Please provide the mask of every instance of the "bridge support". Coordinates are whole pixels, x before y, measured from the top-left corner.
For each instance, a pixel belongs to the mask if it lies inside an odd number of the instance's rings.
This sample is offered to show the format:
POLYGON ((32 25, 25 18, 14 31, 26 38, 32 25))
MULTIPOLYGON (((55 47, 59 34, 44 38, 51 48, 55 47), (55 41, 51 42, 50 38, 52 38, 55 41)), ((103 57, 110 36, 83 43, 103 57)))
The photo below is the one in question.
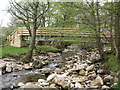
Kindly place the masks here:
POLYGON ((8 36, 7 41, 7 45, 17 47, 21 47, 26 46, 25 40, 23 39, 21 35, 17 34, 13 34, 15 35, 8 36))

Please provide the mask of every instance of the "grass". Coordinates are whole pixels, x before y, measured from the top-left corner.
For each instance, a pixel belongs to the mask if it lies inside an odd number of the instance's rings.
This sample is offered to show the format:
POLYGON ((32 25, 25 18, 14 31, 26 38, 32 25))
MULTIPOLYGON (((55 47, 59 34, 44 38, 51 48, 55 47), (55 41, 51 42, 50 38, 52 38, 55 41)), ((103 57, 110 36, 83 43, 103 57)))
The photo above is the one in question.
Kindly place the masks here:
POLYGON ((57 48, 52 46, 39 46, 36 48, 40 51, 58 51, 61 50, 57 48))
POLYGON ((119 67, 118 62, 117 64, 117 60, 115 56, 116 55, 108 55, 108 61, 105 62, 105 65, 109 68, 107 69, 113 72, 117 72, 119 67))
MULTIPOLYGON (((2 46, 4 47, 0 47, 1 52, 2 51, 1 55, 2 54, 1 56, 4 58, 9 56, 10 55, 16 55, 28 52, 29 48, 30 47, 25 47, 19 48, 11 46, 2 46)), ((39 46, 36 48, 40 51, 59 51, 61 50, 52 46, 39 46)))
POLYGON ((9 46, 5 46, 1 47, 0 48, 2 48, 2 57, 7 57, 9 55, 15 55, 25 53, 28 51, 28 47, 24 47, 20 48, 9 46))
MULTIPOLYGON (((108 70, 113 72, 117 72, 119 70, 119 66, 116 58, 115 55, 111 55, 113 54, 109 55, 108 56, 108 61, 107 61, 104 63, 107 67, 108 70)), ((112 85, 112 88, 115 90, 120 90, 120 85, 119 87, 120 83, 120 79, 119 77, 118 84, 119 85, 112 85)))

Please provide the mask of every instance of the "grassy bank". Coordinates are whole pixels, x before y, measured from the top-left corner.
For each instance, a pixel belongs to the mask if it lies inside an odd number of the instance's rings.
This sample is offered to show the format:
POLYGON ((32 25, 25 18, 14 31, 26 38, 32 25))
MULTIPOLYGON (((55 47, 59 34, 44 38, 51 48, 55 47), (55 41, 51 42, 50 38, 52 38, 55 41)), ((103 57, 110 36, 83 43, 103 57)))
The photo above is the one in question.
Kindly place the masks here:
POLYGON ((28 47, 24 47, 20 48, 9 46, 2 46, 4 47, 0 47, 2 51, 2 57, 7 57, 7 55, 15 55, 23 53, 26 53, 28 51, 28 47))
MULTIPOLYGON (((113 54, 109 55, 108 56, 108 60, 104 63, 107 67, 108 70, 113 72, 117 72, 119 70, 119 66, 116 58, 115 55, 111 55, 113 54)), ((117 85, 114 85, 111 87, 115 89, 113 90, 120 90, 120 88, 119 84, 117 85)), ((119 83, 120 83, 120 78, 118 82, 119 83)))
MULTIPOLYGON (((30 47, 24 47, 20 48, 9 46, 2 46, 4 47, 0 47, 0 48, 2 52, 2 57, 5 58, 3 57, 8 57, 8 55, 16 55, 28 52, 29 48, 30 47)), ((37 47, 38 51, 58 51, 61 50, 52 46, 39 46, 37 47)))

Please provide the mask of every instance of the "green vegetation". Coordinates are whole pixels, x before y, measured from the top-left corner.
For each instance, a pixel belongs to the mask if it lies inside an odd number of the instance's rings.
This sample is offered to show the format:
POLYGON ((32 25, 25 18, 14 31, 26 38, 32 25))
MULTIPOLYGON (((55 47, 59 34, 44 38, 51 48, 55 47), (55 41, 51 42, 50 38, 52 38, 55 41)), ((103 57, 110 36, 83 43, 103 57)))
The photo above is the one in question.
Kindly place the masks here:
POLYGON ((108 55, 108 61, 105 62, 105 64, 108 68, 108 70, 115 72, 119 71, 118 70, 119 64, 118 66, 117 61, 115 55, 108 55))
MULTIPOLYGON (((2 56, 3 58, 8 56, 9 55, 16 55, 28 52, 29 47, 28 49, 28 47, 24 47, 20 48, 9 46, 2 46, 4 47, 0 47, 1 50, 2 48, 2 56)), ((57 51, 59 51, 61 50, 52 46, 38 46, 37 49, 39 51, 55 51, 53 52, 57 51)))
POLYGON ((38 46, 37 49, 39 51, 59 51, 61 50, 52 46, 38 46))
POLYGON ((28 47, 19 48, 10 46, 4 46, 2 47, 0 47, 1 48, 2 48, 2 57, 7 57, 9 55, 15 55, 25 53, 28 51, 28 47))
MULTIPOLYGON (((104 63, 107 67, 108 70, 113 72, 117 72, 119 68, 119 66, 116 58, 115 55, 111 55, 113 54, 109 55, 108 56, 108 60, 104 63)), ((120 90, 120 88, 119 84, 117 85, 112 85, 111 87, 115 90, 120 90)), ((120 83, 120 79, 119 82, 117 83, 120 83)), ((109 47, 108 46, 108 48, 109 48, 109 47)))

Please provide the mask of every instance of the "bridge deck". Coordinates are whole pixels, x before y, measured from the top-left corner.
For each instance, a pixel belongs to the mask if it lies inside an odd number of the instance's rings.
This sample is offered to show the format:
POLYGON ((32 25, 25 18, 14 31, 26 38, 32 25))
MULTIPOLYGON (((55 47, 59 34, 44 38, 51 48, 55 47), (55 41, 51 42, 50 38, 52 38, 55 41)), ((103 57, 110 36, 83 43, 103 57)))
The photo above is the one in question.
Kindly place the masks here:
MULTIPOLYGON (((51 38, 52 37, 65 37, 72 38, 70 37, 85 38, 96 38, 94 31, 86 29, 87 30, 81 30, 78 28, 55 28, 57 27, 53 28, 45 27, 41 27, 37 30, 36 35, 38 37, 47 37, 51 38)), ((19 47, 23 45, 23 41, 22 41, 21 37, 28 37, 30 36, 28 30, 24 27, 20 27, 18 28, 7 37, 7 41, 8 45, 15 46, 19 47)), ((110 33, 109 30, 105 30, 105 32, 104 30, 100 33, 100 37, 104 39, 104 36, 108 37, 110 37, 110 33), (104 35, 103 34, 104 32, 104 35)), ((78 42, 84 42, 82 43, 91 42, 95 42, 93 41, 83 41, 75 40, 77 41, 73 40, 52 40, 55 41, 63 41, 78 42)), ((114 34, 113 32, 113 36, 114 38, 114 34)), ((42 40, 45 41, 47 40, 42 40)))

